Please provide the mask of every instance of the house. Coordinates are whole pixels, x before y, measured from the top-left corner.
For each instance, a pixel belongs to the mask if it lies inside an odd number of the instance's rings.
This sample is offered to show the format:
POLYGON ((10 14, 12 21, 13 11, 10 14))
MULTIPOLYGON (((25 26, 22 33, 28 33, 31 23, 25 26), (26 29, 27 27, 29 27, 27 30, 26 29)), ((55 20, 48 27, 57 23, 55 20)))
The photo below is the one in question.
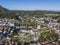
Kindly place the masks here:
POLYGON ((8 22, 8 26, 16 26, 12 23, 8 22))
POLYGON ((60 24, 56 22, 49 22, 48 27, 56 30, 58 27, 59 29, 60 24))
POLYGON ((2 45, 3 44, 1 38, 0 41, 0 45, 2 45))
POLYGON ((39 23, 37 26, 37 29, 40 29, 41 27, 41 25, 39 23))

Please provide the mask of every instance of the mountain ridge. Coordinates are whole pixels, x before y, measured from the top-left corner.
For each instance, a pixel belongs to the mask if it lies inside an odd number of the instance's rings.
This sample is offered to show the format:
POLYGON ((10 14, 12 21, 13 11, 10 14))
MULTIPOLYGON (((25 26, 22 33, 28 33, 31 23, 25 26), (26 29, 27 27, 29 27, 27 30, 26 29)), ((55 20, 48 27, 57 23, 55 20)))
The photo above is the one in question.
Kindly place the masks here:
POLYGON ((60 12, 60 11, 56 11, 44 10, 11 10, 7 9, 0 5, 0 11, 1 9, 5 11, 10 11, 14 12, 25 11, 23 12, 28 11, 35 11, 46 12, 60 12))
POLYGON ((17 15, 18 12, 20 16, 28 15, 31 16, 35 16, 33 15, 40 16, 40 15, 43 16, 45 14, 59 14, 60 16, 60 12, 54 11, 42 10, 33 10, 35 11, 31 10, 33 11, 26 10, 28 11, 24 10, 11 10, 7 9, 0 5, 0 17, 4 17, 5 19, 5 17, 10 18, 15 18, 17 15))

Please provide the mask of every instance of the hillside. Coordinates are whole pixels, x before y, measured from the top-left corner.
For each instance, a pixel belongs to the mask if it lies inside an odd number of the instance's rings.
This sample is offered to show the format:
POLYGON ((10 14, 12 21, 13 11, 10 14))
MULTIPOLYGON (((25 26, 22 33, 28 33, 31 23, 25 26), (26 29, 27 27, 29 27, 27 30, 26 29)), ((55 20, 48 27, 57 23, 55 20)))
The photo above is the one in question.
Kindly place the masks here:
POLYGON ((0 12, 7 12, 9 10, 5 8, 3 8, 5 7, 0 6, 0 12))
POLYGON ((6 18, 4 17, 9 18, 16 18, 18 12, 20 16, 25 16, 23 15, 27 16, 25 15, 31 16, 35 16, 40 17, 44 15, 45 14, 60 14, 60 12, 52 11, 40 10, 30 11, 18 10, 9 10, 1 6, 0 7, 0 18, 6 18))
POLYGON ((14 18, 14 13, 11 11, 1 6, 0 7, 0 18, 14 18))

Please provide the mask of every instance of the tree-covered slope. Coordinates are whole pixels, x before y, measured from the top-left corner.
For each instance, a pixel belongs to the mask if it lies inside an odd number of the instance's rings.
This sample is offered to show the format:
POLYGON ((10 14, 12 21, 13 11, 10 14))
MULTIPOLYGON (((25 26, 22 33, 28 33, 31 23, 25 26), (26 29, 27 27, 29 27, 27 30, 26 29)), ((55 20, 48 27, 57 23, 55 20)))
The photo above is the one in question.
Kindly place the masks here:
POLYGON ((27 16, 25 15, 29 16, 33 16, 40 17, 44 15, 45 14, 60 14, 60 12, 52 11, 40 10, 29 11, 19 10, 9 10, 1 6, 0 7, 0 18, 17 18, 15 17, 19 15, 23 17, 24 15, 27 16), (16 14, 19 13, 18 15, 16 14))

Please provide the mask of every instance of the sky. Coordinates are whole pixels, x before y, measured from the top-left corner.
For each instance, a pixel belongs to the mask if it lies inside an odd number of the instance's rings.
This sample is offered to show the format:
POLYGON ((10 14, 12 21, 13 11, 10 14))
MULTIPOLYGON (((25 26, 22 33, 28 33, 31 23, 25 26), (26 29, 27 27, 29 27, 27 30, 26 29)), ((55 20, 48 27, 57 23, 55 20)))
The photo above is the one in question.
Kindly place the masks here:
POLYGON ((0 5, 10 10, 47 10, 60 11, 60 0, 0 0, 0 5))

